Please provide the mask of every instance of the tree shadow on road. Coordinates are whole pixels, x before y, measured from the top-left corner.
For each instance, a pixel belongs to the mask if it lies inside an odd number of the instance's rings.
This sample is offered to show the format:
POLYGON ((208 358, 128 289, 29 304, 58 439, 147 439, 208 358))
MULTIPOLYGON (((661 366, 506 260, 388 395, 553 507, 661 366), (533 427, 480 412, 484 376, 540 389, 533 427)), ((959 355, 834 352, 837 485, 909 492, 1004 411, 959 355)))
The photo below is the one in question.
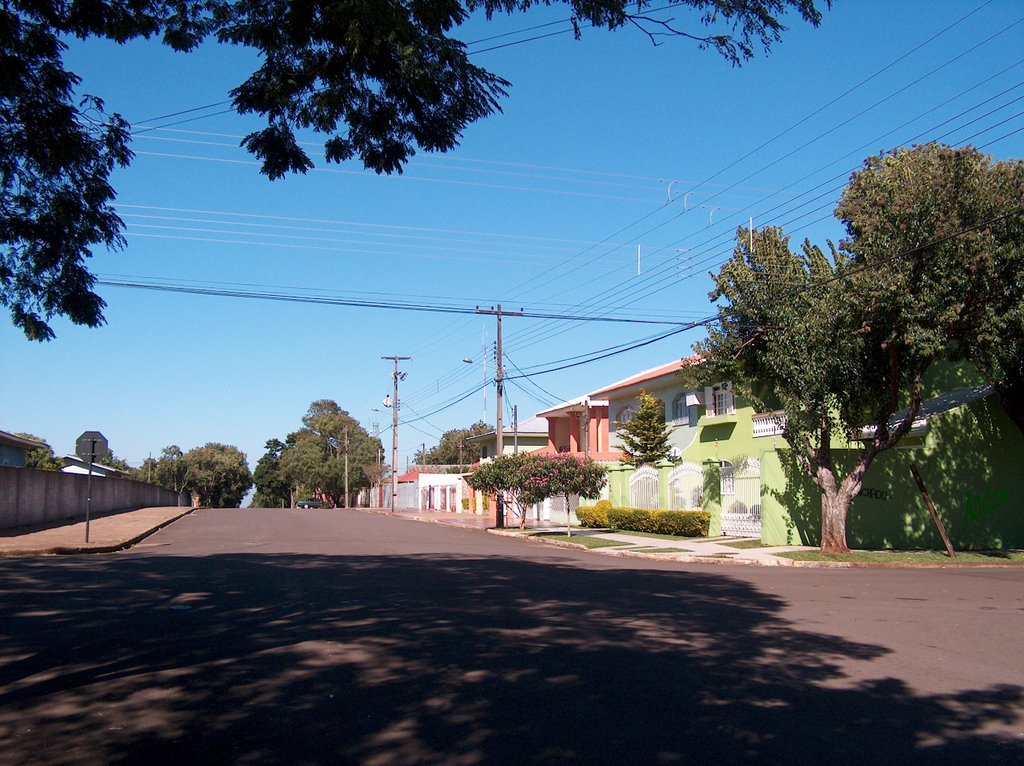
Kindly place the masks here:
POLYGON ((225 555, 196 558, 143 556, 0 562, 0 734, 3 762, 116 763, 404 764, 671 763, 1007 763, 1022 757, 1022 743, 986 730, 1020 721, 1024 689, 1010 684, 940 696, 915 694, 902 680, 844 681, 844 665, 879 658, 889 650, 812 631, 781 618, 783 601, 721 571, 598 570, 518 559, 435 556, 369 557, 225 555))

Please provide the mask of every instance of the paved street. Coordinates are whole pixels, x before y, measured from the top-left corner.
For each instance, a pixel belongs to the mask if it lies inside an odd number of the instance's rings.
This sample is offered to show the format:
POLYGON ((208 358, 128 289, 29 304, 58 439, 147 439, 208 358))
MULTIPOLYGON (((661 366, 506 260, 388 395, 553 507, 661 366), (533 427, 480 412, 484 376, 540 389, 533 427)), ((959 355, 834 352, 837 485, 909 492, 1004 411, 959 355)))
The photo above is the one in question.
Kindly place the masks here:
POLYGON ((1024 760, 1024 569, 834 570, 717 566, 607 557, 468 530, 352 511, 208 510, 185 516, 126 553, 0 560, 0 759, 3 763, 504 764, 565 763, 1001 763, 1024 760))

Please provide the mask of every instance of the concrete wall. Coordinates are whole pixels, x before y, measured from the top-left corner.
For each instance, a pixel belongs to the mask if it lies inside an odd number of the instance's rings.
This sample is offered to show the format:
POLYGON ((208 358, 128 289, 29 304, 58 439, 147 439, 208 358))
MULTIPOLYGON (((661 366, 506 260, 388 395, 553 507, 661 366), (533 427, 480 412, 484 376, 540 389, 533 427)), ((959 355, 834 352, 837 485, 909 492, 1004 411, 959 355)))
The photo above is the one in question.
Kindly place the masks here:
MULTIPOLYGON (((88 476, 41 470, 0 466, 0 529, 71 519, 85 518, 88 476)), ((91 511, 93 515, 114 511, 126 511, 146 507, 174 506, 186 504, 176 493, 156 486, 125 479, 98 478, 93 476, 91 490, 91 511)))

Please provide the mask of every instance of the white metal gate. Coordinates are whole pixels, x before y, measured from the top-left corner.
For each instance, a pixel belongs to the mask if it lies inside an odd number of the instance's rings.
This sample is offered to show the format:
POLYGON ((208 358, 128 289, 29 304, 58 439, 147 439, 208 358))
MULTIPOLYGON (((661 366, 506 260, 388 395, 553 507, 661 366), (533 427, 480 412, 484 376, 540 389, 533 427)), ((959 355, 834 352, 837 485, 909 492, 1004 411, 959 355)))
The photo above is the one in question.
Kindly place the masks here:
POLYGON ((630 479, 630 503, 632 507, 640 509, 657 509, 659 504, 658 469, 647 465, 636 468, 630 479))
POLYGON ((722 463, 722 535, 761 538, 761 496, 760 465, 758 460, 751 458, 735 466, 728 463, 722 463))
POLYGON ((675 467, 669 476, 670 508, 681 510, 702 509, 703 493, 703 475, 700 465, 691 462, 687 462, 675 467))

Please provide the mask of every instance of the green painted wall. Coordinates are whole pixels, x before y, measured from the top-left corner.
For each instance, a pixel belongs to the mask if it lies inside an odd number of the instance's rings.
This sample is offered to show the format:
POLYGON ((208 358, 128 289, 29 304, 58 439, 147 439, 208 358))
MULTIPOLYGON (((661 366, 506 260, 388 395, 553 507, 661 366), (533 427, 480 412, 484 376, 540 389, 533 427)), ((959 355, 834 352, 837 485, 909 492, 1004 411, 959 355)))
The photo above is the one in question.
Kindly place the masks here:
MULTIPOLYGON (((995 548, 1024 547, 1024 438, 993 397, 932 417, 927 435, 905 439, 902 446, 879 455, 867 473, 863 494, 854 501, 848 521, 848 543, 854 548, 941 549, 942 544, 909 468, 911 462, 917 466, 956 548, 995 548)), ((699 463, 704 469, 704 508, 712 513, 710 535, 721 534, 721 505, 718 463, 724 459, 736 464, 749 457, 760 460, 762 541, 771 545, 816 545, 820 544, 821 493, 797 467, 782 437, 753 437, 753 409, 738 403, 736 414, 725 418, 701 419, 698 438, 681 454, 681 461, 699 463)), ((617 463, 609 471, 609 498, 615 506, 630 506, 629 480, 633 469, 617 463)), ((661 507, 669 508, 668 477, 676 463, 660 466, 661 507)), ((835 452, 845 474, 855 458, 855 452, 836 443, 835 452)))
MULTIPOLYGON (((932 418, 926 436, 905 440, 903 446, 881 454, 868 470, 861 495, 852 503, 847 528, 849 545, 854 548, 885 549, 943 549, 943 545, 910 470, 911 463, 917 466, 955 549, 1024 548, 1024 438, 992 396, 932 418)), ((763 502, 772 509, 763 515, 762 540, 770 544, 820 544, 820 494, 807 477, 795 475, 790 452, 781 449, 770 461, 762 461, 763 502)), ((851 450, 842 461, 844 472, 852 463, 855 455, 851 450)))

